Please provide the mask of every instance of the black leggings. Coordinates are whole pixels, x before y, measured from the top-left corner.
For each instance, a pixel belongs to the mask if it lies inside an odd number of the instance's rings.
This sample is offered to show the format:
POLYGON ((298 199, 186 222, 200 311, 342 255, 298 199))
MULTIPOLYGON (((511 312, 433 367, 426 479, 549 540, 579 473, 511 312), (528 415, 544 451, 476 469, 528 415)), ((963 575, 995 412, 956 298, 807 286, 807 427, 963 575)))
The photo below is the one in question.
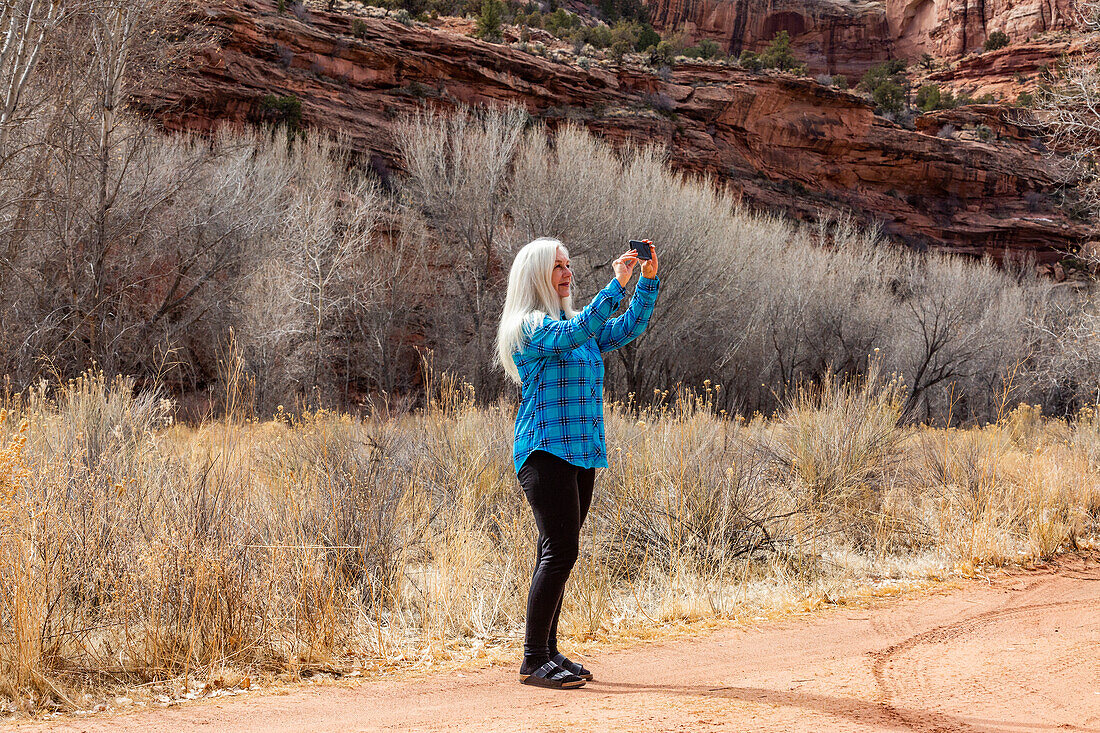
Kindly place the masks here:
POLYGON ((591 504, 595 468, 582 469, 546 451, 533 451, 518 472, 519 481, 530 505, 539 531, 535 567, 528 598, 524 648, 525 666, 535 662, 541 663, 557 653, 557 629, 566 581, 578 557, 580 531, 591 504))

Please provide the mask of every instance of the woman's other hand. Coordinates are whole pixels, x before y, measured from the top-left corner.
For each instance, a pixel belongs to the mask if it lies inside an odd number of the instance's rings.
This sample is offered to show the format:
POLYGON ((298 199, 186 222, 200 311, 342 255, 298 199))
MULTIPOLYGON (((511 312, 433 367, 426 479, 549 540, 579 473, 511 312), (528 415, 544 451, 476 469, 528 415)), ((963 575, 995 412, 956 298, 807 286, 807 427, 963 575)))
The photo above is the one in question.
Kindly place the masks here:
POLYGON ((623 287, 627 285, 633 273, 633 269, 638 260, 636 251, 630 249, 613 262, 613 267, 616 278, 623 287))
POLYGON ((648 260, 643 260, 641 272, 643 277, 651 279, 656 279, 658 268, 658 260, 656 248, 649 240, 643 240, 650 245, 652 259, 648 260))

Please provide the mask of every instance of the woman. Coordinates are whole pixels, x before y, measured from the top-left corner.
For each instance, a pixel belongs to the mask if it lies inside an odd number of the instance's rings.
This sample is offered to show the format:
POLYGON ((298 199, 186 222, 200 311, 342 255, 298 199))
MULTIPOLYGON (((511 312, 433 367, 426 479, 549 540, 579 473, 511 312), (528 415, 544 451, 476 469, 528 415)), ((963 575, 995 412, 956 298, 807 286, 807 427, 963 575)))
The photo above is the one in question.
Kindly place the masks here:
POLYGON ((521 385, 521 401, 515 425, 514 458, 518 479, 531 506, 539 533, 536 562, 528 599, 524 657, 519 674, 522 683, 547 687, 572 688, 583 686, 593 675, 557 650, 557 629, 565 584, 579 553, 579 533, 591 503, 595 468, 607 466, 602 401, 604 368, 601 353, 624 346, 644 331, 658 294, 656 249, 644 264, 628 311, 612 319, 639 259, 636 252, 629 250, 613 262, 615 278, 579 313, 572 308, 572 273, 567 249, 557 239, 539 238, 522 247, 513 261, 497 342, 499 359, 510 378, 521 385))

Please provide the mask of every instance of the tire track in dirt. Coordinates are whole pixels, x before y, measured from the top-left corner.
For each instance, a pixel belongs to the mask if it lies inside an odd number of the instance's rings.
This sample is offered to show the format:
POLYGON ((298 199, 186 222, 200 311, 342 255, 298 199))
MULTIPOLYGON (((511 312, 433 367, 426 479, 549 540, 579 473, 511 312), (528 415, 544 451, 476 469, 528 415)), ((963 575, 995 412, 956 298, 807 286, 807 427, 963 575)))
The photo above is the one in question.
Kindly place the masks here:
POLYGON ((393 731, 429 733, 469 730, 481 733, 622 732, 865 733, 1100 733, 1100 584, 1100 555, 1067 557, 1033 570, 1011 570, 952 589, 930 589, 928 593, 755 624, 747 628, 731 626, 697 637, 647 643, 616 651, 591 649, 582 659, 598 678, 584 688, 566 693, 519 686, 511 664, 401 679, 380 679, 321 687, 293 686, 276 695, 270 691, 154 709, 13 725, 14 730, 78 733, 136 733, 393 731))
MULTIPOLYGON (((1100 599, 1089 598, 1028 604, 987 611, 959 621, 940 625, 913 635, 880 651, 871 653, 873 674, 879 691, 879 699, 894 721, 917 733, 977 733, 991 730, 988 722, 970 724, 953 715, 922 709, 920 705, 904 704, 908 698, 921 697, 921 688, 929 668, 935 668, 941 676, 945 673, 944 660, 950 650, 949 644, 963 637, 979 634, 1007 621, 1057 617, 1063 612, 1080 610, 1095 611, 1100 605, 1100 599), (906 655, 914 655, 923 650, 923 656, 907 663, 906 655), (940 646, 941 654, 920 648, 940 646)), ((1064 677, 1080 668, 1099 664, 1100 649, 1089 646, 1078 646, 1076 654, 1067 659, 1043 659, 1041 673, 1045 675, 1057 674, 1064 677)), ((1060 574, 1055 578, 1042 578, 1027 584, 1020 595, 1033 595, 1043 591, 1055 581, 1099 581, 1100 575, 1070 572, 1060 574)), ((1043 692, 1039 687, 1017 680, 1013 681, 1035 695, 1041 696, 1043 692)), ((978 687, 987 695, 993 693, 987 686, 998 681, 970 682, 971 687, 978 687)), ((1077 727, 1071 723, 1057 726, 1061 730, 1096 730, 1077 727)))

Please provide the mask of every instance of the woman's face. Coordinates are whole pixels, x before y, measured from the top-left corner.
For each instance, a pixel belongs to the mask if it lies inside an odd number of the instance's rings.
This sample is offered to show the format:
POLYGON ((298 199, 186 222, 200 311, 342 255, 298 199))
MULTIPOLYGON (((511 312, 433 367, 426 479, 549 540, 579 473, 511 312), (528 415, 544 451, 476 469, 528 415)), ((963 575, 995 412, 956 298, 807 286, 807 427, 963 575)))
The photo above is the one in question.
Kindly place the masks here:
POLYGON ((559 249, 557 253, 551 280, 552 284, 561 299, 569 297, 571 290, 571 285, 572 273, 569 259, 563 251, 559 249))

